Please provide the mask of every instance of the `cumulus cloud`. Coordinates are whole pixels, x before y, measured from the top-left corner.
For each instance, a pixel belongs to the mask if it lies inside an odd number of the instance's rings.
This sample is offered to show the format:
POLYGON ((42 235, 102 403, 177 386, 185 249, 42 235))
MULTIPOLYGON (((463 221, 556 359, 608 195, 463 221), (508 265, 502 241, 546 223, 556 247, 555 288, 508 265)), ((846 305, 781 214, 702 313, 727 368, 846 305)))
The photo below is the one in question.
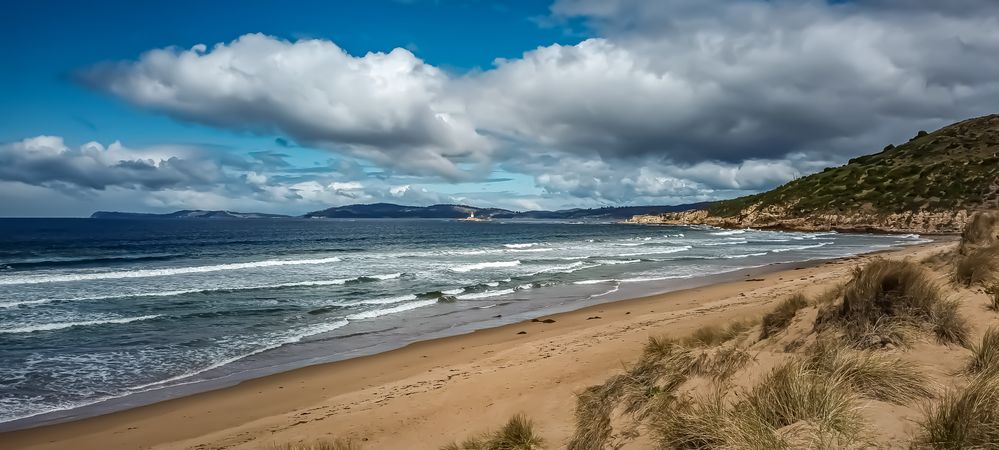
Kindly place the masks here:
MULTIPOLYGON (((582 19, 593 36, 574 45, 545 45, 513 59, 499 59, 491 69, 451 76, 404 49, 354 56, 325 40, 287 41, 254 33, 210 48, 152 50, 133 61, 99 65, 82 74, 90 84, 139 106, 187 120, 226 128, 283 134, 301 143, 363 158, 394 174, 413 174, 454 180, 487 179, 490 165, 530 175, 546 194, 568 196, 596 202, 659 203, 706 200, 761 190, 907 138, 917 131, 992 112, 999 100, 999 6, 990 0, 927 2, 912 0, 864 0, 848 2, 774 0, 557 0, 552 7, 553 20, 582 19)), ((286 188, 272 195, 369 199, 352 190, 319 182, 320 189, 286 188)), ((391 196, 416 191, 384 186, 378 188, 391 196)))
POLYGON ((405 49, 397 48, 388 53, 371 53, 358 57, 350 55, 332 42, 312 39, 290 42, 259 34, 247 34, 232 42, 219 44, 210 49, 201 44, 186 50, 171 48, 148 51, 136 62, 101 64, 81 72, 83 81, 145 107, 184 119, 234 129, 284 133, 303 143, 346 151, 392 167, 403 153, 407 172, 430 172, 454 179, 468 178, 466 164, 480 164, 489 158, 490 145, 465 116, 461 104, 449 101, 442 93, 449 78, 439 69, 424 62, 405 49))
POLYGON ((103 190, 111 186, 132 188, 159 189, 215 185, 223 179, 221 165, 214 161, 198 157, 196 152, 182 148, 153 148, 141 150, 128 149, 117 141, 106 147, 93 141, 76 148, 68 148, 61 137, 40 136, 16 142, 0 145, 0 180, 16 181, 31 185, 48 187, 68 186, 87 189, 103 190))

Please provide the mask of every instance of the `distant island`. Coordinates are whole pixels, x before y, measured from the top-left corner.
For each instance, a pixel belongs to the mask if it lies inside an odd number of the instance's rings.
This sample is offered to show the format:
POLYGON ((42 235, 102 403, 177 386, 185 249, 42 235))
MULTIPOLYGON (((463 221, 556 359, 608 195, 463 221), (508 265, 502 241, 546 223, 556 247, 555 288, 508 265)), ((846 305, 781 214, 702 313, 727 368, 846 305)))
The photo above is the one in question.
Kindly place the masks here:
POLYGON ((703 224, 723 227, 807 230, 876 231, 926 233, 958 233, 976 211, 999 209, 999 115, 989 115, 952 124, 931 133, 920 131, 906 143, 897 146, 889 145, 878 153, 852 159, 845 165, 800 178, 770 191, 729 200, 717 201, 683 211, 635 215, 630 222, 656 224, 703 224))
POLYGON ((93 213, 89 218, 98 219, 236 219, 287 218, 292 217, 287 215, 256 213, 247 213, 222 210, 182 210, 174 212, 160 214, 154 213, 144 213, 122 212, 98 211, 93 213))
POLYGON ((340 206, 307 213, 301 216, 223 211, 185 210, 162 214, 96 211, 90 217, 96 219, 281 219, 287 218, 372 219, 462 219, 473 215, 481 219, 525 219, 548 220, 623 220, 639 214, 656 214, 685 211, 704 207, 706 203, 666 206, 639 206, 607 207, 588 209, 579 208, 553 211, 542 210, 528 211, 517 211, 495 208, 483 208, 465 205, 441 204, 426 206, 409 206, 387 203, 375 203, 340 206))

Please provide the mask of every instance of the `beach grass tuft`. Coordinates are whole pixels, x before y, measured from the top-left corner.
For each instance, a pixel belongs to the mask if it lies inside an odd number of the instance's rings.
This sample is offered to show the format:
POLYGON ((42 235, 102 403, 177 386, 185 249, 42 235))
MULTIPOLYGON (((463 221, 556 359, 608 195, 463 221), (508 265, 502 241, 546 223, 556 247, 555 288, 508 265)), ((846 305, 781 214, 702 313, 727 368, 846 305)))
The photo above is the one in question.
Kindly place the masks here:
POLYGON ((861 426, 856 404, 857 397, 844 377, 821 373, 800 361, 790 361, 776 368, 748 392, 744 400, 735 407, 752 422, 756 422, 774 430, 793 425, 801 420, 813 423, 824 429, 842 433, 856 432, 861 426))
POLYGON ((786 329, 790 324, 797 312, 806 307, 809 303, 806 297, 801 293, 797 293, 782 301, 778 305, 775 309, 763 317, 761 328, 760 339, 765 339, 778 333, 786 329))
POLYGON ((690 396, 677 400, 668 409, 657 411, 649 425, 655 433, 660 448, 688 449, 785 449, 806 447, 815 448, 815 443, 830 442, 853 442, 864 428, 857 410, 857 396, 844 379, 811 369, 800 360, 794 360, 776 368, 755 386, 738 396, 741 400, 733 405, 726 405, 724 389, 720 387, 708 395, 690 396))
POLYGON ((624 375, 616 375, 607 380, 604 384, 591 386, 577 395, 574 417, 575 421, 575 430, 567 446, 568 450, 601 450, 613 431, 611 423, 611 416, 622 393, 624 384, 626 379, 624 375))
POLYGON ((933 395, 928 378, 917 364, 892 355, 874 351, 853 349, 840 340, 832 338, 820 338, 809 350, 804 366, 818 373, 841 379, 857 392, 866 397, 897 404, 904 405, 921 398, 928 398, 933 395))
POLYGON ((501 428, 494 432, 478 437, 469 438, 462 442, 449 444, 441 448, 441 450, 538 450, 543 448, 545 442, 536 432, 532 421, 522 414, 516 414, 501 428))
POLYGON ((679 341, 684 345, 691 348, 698 347, 713 347, 731 340, 748 330, 755 324, 755 321, 749 320, 738 320, 730 323, 726 326, 708 325, 700 327, 688 336, 679 341))
POLYGON ((308 442, 297 443, 275 444, 265 448, 268 450, 362 450, 361 444, 351 439, 346 439, 338 438, 336 439, 327 439, 308 442))
POLYGON ((988 296, 989 300, 988 308, 994 311, 999 312, 999 282, 994 282, 984 289, 985 294, 988 296))
POLYGON ((973 215, 969 220, 962 231, 961 238, 961 249, 963 253, 970 246, 981 245, 988 246, 999 241, 999 212, 980 212, 973 215))
POLYGON ((821 331, 832 326, 842 330, 850 342, 859 347, 882 347, 889 344, 905 345, 908 331, 925 326, 931 328, 941 342, 948 343, 966 344, 969 332, 967 322, 958 312, 958 304, 944 299, 941 289, 921 267, 911 262, 880 259, 855 270, 853 276, 844 289, 842 303, 825 306, 816 319, 816 330, 821 331))
POLYGON ((912 448, 955 449, 978 449, 995 448, 999 440, 999 373, 976 375, 965 387, 948 391, 938 403, 927 408, 924 419, 921 423, 922 432, 913 444, 912 448))
POLYGON ((970 286, 976 284, 985 284, 989 282, 994 282, 999 274, 999 244, 994 244, 990 246, 974 249, 968 251, 967 255, 958 257, 956 261, 953 276, 956 281, 966 286, 970 286))
POLYGON ((972 356, 967 366, 967 372, 974 375, 985 374, 999 374, 999 329, 995 328, 990 328, 984 334, 980 343, 971 345, 972 356))

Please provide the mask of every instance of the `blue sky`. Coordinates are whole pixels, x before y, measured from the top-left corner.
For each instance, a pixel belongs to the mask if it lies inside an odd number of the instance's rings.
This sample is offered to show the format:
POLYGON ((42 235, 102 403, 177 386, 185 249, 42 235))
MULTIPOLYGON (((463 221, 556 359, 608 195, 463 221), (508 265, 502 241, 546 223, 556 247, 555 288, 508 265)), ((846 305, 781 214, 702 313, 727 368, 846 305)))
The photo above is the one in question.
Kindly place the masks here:
POLYGON ((293 214, 336 204, 375 201, 410 203, 458 202, 521 209, 637 204, 670 204, 725 198, 762 190, 907 137, 912 131, 995 111, 997 68, 984 60, 997 55, 996 8, 988 1, 964 0, 960 9, 901 0, 841 3, 732 0, 643 2, 635 0, 296 2, 255 1, 77 2, 45 1, 11 3, 0 20, 1 45, 8 69, 0 73, 0 182, 2 215, 84 215, 95 209, 167 210, 183 208, 252 209, 293 214))

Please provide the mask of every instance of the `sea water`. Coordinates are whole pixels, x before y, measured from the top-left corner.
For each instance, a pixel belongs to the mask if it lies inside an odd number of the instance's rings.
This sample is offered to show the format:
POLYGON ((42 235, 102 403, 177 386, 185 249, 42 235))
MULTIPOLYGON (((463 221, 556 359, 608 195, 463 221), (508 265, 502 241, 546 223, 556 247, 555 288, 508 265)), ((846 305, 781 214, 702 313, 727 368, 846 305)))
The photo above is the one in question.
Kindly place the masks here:
POLYGON ((493 326, 557 310, 563 311, 617 299, 625 286, 641 286, 648 292, 668 290, 674 281, 772 264, 838 257, 920 242, 919 236, 864 235, 715 229, 706 227, 664 227, 600 223, 420 220, 308 220, 304 219, 188 220, 0 219, 0 423, 60 411, 65 419, 78 407, 119 399, 119 408, 134 404, 126 400, 144 393, 152 401, 149 392, 184 392, 178 387, 228 383, 287 369, 387 350, 410 342, 493 326))

